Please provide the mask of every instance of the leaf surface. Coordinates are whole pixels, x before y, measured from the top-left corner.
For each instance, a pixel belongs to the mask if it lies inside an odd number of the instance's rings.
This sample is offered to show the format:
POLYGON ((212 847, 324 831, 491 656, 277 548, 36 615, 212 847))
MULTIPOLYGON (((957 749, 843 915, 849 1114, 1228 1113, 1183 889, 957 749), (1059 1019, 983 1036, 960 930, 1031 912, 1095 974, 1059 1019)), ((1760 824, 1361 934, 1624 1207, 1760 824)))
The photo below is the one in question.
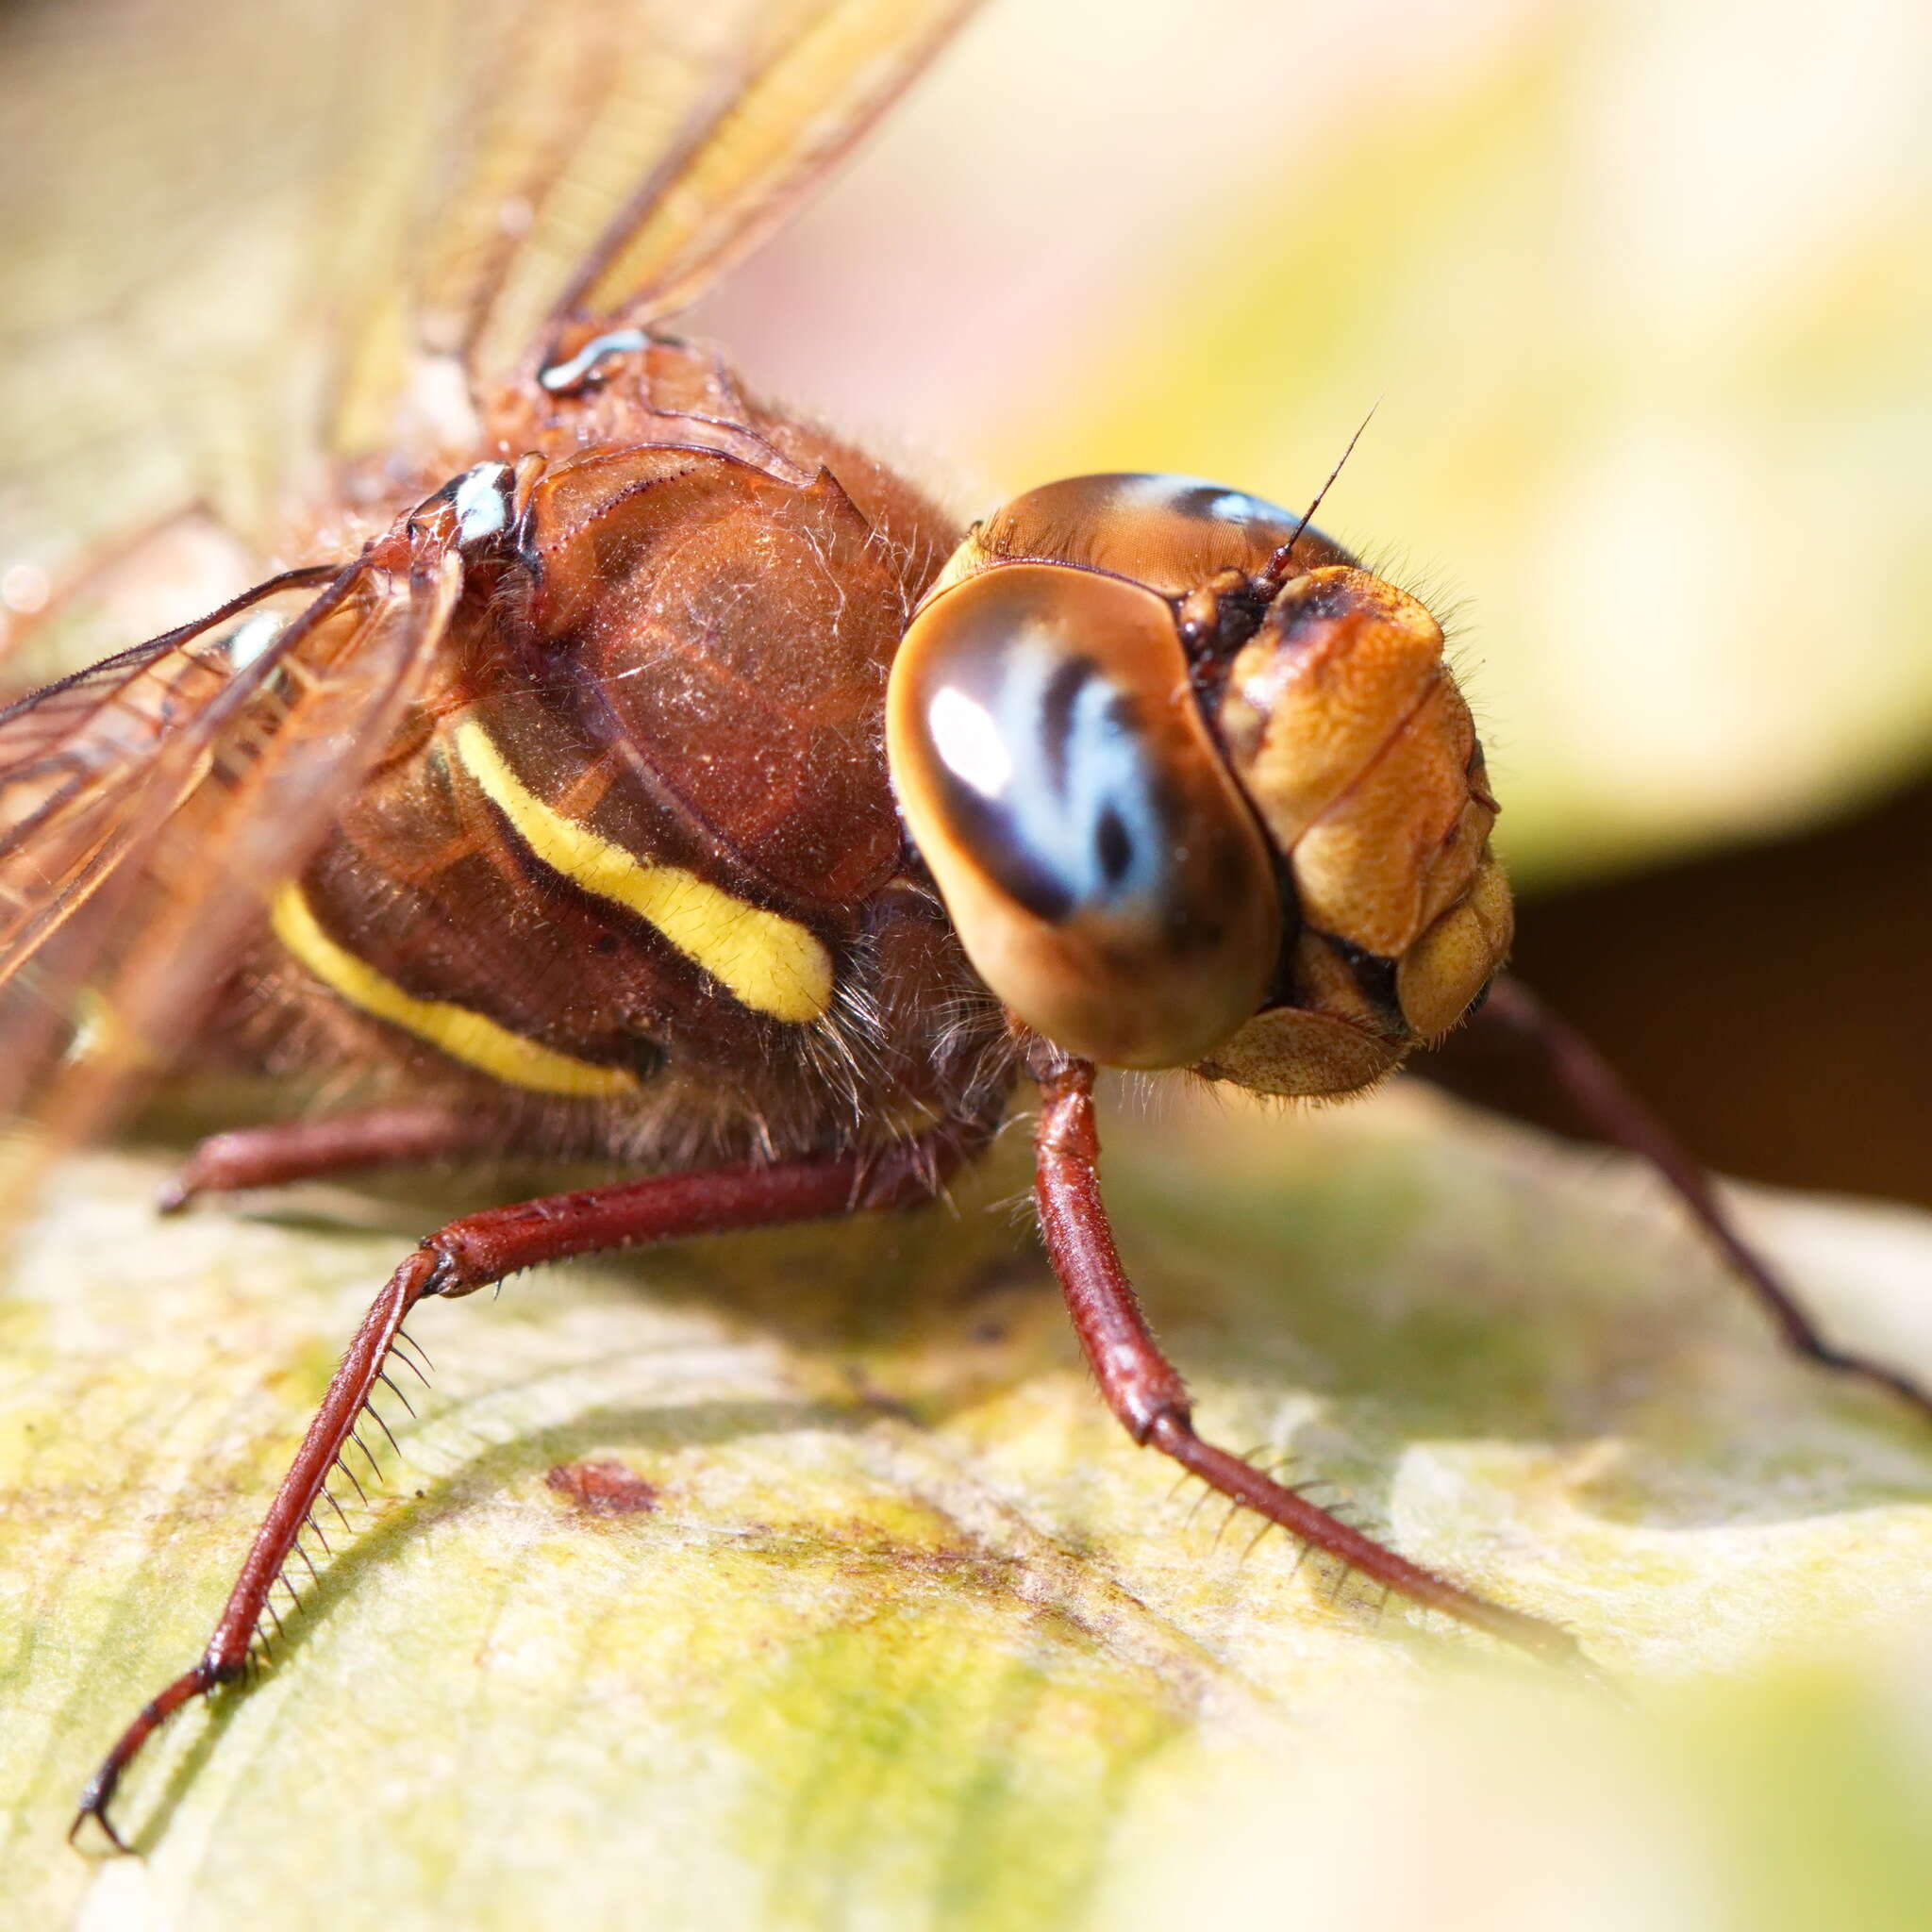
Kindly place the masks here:
MULTIPOLYGON (((1017 1135, 949 1209, 550 1271, 411 1324, 437 1367, 364 1508, 346 1506, 269 1678, 185 1718, 131 1779, 121 1815, 148 1856, 90 1864, 61 1841, 75 1790, 133 1707, 198 1649, 266 1498, 356 1318, 407 1241, 451 1205, 420 1188, 319 1191, 153 1220, 158 1157, 103 1153, 67 1169, 0 1305, 1 1890, 33 1925, 1128 1926, 1166 1894, 1300 1907, 1375 1872, 1391 1836, 1422 1842, 1489 1780, 1510 1798, 1488 1824, 1531 1924, 1570 1924, 1560 1872, 1538 1893, 1536 1848, 1578 1834, 1669 1924, 1681 1874, 1713 1874, 1810 1788, 1743 1796, 1731 1838, 1668 1800, 1671 1780, 1757 1759, 1757 1735, 1863 1767, 1878 1834, 1910 1780, 1883 1737, 1932 1556, 1932 1443, 1886 1405, 1791 1365, 1641 1175, 1409 1092, 1314 1118, 1115 1108, 1108 1171, 1125 1252, 1213 1434, 1331 1481, 1412 1556, 1571 1625, 1633 1700, 1627 1711, 1351 1584, 1183 1491, 1099 1408, 1040 1259, 1007 1206, 1024 1182, 1017 1135)), ((1842 1337, 1932 1370, 1924 1216, 1754 1196, 1751 1218, 1842 1337)), ((1864 1874, 1905 1885, 1910 1837, 1864 1874)), ((1459 1865, 1435 1885, 1488 1897, 1491 1877, 1459 1865)))

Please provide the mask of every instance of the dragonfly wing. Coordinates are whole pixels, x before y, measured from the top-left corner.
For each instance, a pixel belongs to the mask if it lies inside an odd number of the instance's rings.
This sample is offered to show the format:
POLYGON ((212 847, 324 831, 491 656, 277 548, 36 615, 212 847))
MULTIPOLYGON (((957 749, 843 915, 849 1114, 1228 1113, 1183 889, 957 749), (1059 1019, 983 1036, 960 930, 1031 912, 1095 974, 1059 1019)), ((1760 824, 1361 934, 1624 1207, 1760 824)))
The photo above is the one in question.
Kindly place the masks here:
POLYGON ((238 602, 241 606, 21 701, 0 716, 0 1118, 25 1125, 5 1178, 17 1184, 42 1157, 96 1127, 191 1035, 276 887, 304 864, 426 684, 461 586, 460 558, 435 551, 403 573, 358 561, 317 591, 301 581, 238 602))
POLYGON ((566 316, 617 316, 641 326, 690 306, 719 274, 780 223, 906 88, 972 9, 973 0, 724 0, 698 8, 675 0, 596 0, 574 9, 564 33, 555 8, 536 0, 503 30, 472 91, 476 104, 454 147, 444 191, 425 211, 416 305, 432 344, 463 354, 484 381, 525 365, 553 323, 566 316))
POLYGON ((337 0, 323 8, 253 0, 91 0, 89 5, 0 8, 0 234, 7 239, 0 307, 0 561, 54 586, 107 535, 152 525, 199 501, 262 548, 274 534, 290 482, 319 451, 343 323, 363 313, 395 260, 419 178, 451 109, 441 48, 454 35, 444 8, 337 0))
POLYGON ((62 587, 113 540, 201 506, 262 557, 329 458, 396 447, 441 454, 424 360, 447 358, 458 396, 525 364, 547 323, 566 310, 658 319, 686 305, 789 212, 939 49, 969 0, 90 0, 90 5, 0 8, 0 623, 62 587))

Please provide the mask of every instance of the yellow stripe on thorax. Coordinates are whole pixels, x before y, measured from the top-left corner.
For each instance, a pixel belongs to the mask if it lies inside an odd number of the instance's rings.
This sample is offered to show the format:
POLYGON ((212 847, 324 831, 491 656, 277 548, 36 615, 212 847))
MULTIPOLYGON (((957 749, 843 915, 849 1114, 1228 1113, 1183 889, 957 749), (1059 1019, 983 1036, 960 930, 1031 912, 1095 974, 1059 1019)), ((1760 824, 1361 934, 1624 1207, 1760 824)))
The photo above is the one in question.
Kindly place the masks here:
POLYGON ((418 1036, 453 1058, 508 1084, 542 1092, 575 1097, 608 1097, 635 1092, 639 1082, 627 1072, 586 1062, 523 1038, 484 1016, 454 1004, 414 997, 332 940, 319 925, 299 886, 291 883, 280 891, 272 906, 271 924, 278 941, 308 970, 352 1007, 418 1036))
POLYGON ((835 969, 825 946, 808 928, 791 919, 752 906, 679 866, 642 860, 538 798, 516 775, 482 725, 471 719, 456 727, 457 756, 537 858, 588 892, 621 906, 649 922, 671 944, 723 984, 746 1007, 799 1024, 820 1018, 831 1002, 835 969))

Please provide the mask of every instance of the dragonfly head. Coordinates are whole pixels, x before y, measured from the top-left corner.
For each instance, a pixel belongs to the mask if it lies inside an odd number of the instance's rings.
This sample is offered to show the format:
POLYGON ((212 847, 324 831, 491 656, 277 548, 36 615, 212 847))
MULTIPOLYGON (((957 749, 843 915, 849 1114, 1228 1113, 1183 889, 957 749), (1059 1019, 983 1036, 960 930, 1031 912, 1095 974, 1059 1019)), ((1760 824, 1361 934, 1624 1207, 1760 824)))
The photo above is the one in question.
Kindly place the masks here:
POLYGON ((1074 1055, 1119 1067, 1185 1067, 1263 1092, 1308 1095, 1352 1092, 1391 1071, 1414 1044, 1448 1031, 1480 996, 1507 953, 1512 927, 1509 891, 1488 844, 1495 812, 1470 712, 1445 661, 1441 630, 1424 607, 1281 509, 1186 477, 1109 475, 1072 479, 1027 493, 973 529, 917 609, 894 662, 888 708, 889 758, 903 815, 976 970, 1020 1021, 1074 1055))

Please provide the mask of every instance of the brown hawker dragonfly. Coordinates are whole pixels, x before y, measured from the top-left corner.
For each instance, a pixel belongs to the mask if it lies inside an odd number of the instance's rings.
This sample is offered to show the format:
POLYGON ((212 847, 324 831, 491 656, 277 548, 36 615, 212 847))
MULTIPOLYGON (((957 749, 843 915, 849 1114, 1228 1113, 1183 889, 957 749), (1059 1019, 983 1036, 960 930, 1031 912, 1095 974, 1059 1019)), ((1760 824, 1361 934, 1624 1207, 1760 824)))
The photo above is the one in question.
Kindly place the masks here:
MULTIPOLYGON (((1500 972, 1512 933, 1482 754, 1430 613, 1293 514, 1229 489, 1171 475, 1087 475, 1037 488, 962 531, 914 484, 823 427, 760 402, 721 356, 667 325, 792 208, 929 60, 966 9, 959 0, 758 0, 691 20, 659 0, 555 8, 503 0, 441 49, 448 112, 409 116, 408 19, 371 19, 361 112, 416 153, 414 203, 363 202, 349 172, 311 208, 260 188, 266 225, 322 211, 351 278, 299 291, 288 363, 252 416, 325 429, 331 461, 297 471, 251 430, 254 490, 191 514, 259 534, 259 502, 278 507, 275 574, 191 622, 19 697, 0 717, 0 1108, 36 1158, 99 1127, 161 1070, 209 1061, 359 1081, 358 1108, 221 1134, 192 1155, 165 1202, 358 1169, 503 1153, 612 1159, 638 1177, 465 1216, 425 1238, 378 1294, 266 1516, 201 1657, 138 1713, 80 1800, 101 1826, 125 1768, 172 1713, 252 1663, 270 1601, 419 1302, 462 1296, 540 1262, 717 1231, 913 1206, 983 1148, 1023 1085, 1040 1091, 1035 1191, 1045 1245, 1100 1391, 1131 1438, 1393 1592, 1552 1660, 1574 1653, 1562 1629, 1423 1569, 1195 1432, 1184 1386, 1149 1334, 1115 1250, 1096 1177, 1095 1069, 1172 1070, 1268 1094, 1337 1097, 1368 1088, 1478 1008, 1670 1179, 1798 1349, 1925 1401, 1896 1375, 1831 1351, 1729 1225, 1700 1174, 1579 1041, 1500 972)), ((230 441, 249 322, 233 345, 171 343, 178 391, 120 397, 145 430, 230 441)), ((21 502, 113 447, 112 423, 18 436, 0 481, 21 502)), ((123 308, 142 312, 133 256, 123 308)))

